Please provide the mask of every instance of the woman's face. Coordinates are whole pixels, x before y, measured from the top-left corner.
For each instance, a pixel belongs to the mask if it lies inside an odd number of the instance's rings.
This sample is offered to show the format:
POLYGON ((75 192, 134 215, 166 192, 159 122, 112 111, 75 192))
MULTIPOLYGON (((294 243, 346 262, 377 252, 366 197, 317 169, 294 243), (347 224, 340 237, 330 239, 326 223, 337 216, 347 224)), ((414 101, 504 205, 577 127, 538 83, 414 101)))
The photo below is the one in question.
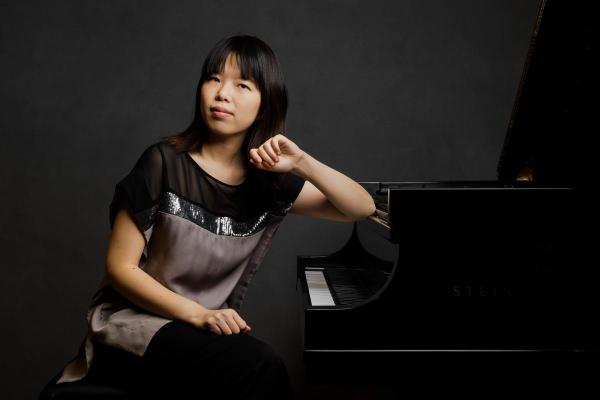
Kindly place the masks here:
POLYGON ((248 80, 243 80, 234 55, 230 53, 225 62, 224 69, 221 73, 212 75, 201 85, 201 114, 204 121, 212 133, 219 135, 229 135, 244 134, 255 120, 260 106, 261 95, 255 82, 248 80), (224 112, 218 112, 215 107, 221 108, 224 112))

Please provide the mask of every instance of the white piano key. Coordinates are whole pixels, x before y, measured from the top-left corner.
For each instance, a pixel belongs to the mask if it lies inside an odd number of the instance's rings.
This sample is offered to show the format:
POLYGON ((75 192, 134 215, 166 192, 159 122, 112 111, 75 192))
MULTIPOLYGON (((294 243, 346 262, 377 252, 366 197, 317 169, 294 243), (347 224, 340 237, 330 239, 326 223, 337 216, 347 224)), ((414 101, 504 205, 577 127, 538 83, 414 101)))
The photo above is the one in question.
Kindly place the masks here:
POLYGON ((319 270, 305 270, 306 281, 312 306, 334 306, 335 304, 332 296, 324 276, 323 271, 319 270))

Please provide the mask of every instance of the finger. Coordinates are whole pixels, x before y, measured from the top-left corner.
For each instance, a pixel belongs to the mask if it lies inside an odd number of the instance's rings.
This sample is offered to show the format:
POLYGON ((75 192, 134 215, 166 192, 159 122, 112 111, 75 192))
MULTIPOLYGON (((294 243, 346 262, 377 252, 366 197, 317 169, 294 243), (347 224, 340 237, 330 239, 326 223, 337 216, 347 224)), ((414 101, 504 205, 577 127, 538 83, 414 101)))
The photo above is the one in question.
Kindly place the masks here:
POLYGON ((258 162, 251 158, 250 160, 249 158, 250 164, 251 164, 255 166, 257 168, 262 169, 266 169, 266 165, 263 165, 262 160, 260 161, 262 162, 258 162))
POLYGON ((233 316, 234 319, 240 329, 244 330, 247 326, 246 322, 236 313, 233 316))
POLYGON ((219 327, 216 323, 210 325, 210 331, 218 335, 221 335, 222 333, 221 329, 219 327))
POLYGON ((256 163, 259 164, 262 162, 262 158, 258 155, 258 153, 257 149, 254 148, 249 151, 250 157, 251 160, 256 163))
POLYGON ((222 319, 219 319, 219 326, 224 334, 229 335, 233 334, 225 318, 222 319))
POLYGON ((258 152, 263 161, 266 161, 267 165, 274 165, 274 161, 271 158, 267 153, 264 148, 264 146, 261 146, 258 150, 258 152))
POLYGON ((265 170, 265 169, 269 168, 268 164, 264 163, 264 165, 262 162, 258 162, 258 163, 252 159, 250 159, 250 163, 256 167, 256 168, 265 170))
POLYGON ((213 316, 212 316, 207 319, 208 326, 208 330, 214 333, 219 335, 222 333, 221 330, 218 325, 218 319, 213 316))
POLYGON ((228 323, 228 327, 229 327, 232 333, 236 334, 240 333, 240 329, 237 323, 233 318, 232 316, 227 316, 226 322, 228 323))
POLYGON ((275 141, 273 138, 265 143, 263 147, 270 157, 276 162, 280 161, 279 160, 279 158, 276 153, 272 146, 272 145, 275 141))
POLYGON ((272 141, 272 145, 277 154, 280 155, 282 154, 279 144, 280 136, 275 136, 272 141))

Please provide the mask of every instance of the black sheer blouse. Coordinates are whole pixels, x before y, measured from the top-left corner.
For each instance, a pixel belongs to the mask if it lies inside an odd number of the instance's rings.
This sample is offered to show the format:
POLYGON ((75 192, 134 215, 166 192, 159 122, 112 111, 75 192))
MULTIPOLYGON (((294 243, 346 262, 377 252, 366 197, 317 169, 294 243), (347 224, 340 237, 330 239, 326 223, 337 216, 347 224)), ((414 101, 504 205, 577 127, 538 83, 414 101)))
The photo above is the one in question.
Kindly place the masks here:
MULTIPOLYGON (((210 309, 232 308, 239 311, 250 282, 264 257, 274 234, 303 187, 304 179, 288 172, 280 188, 269 191, 258 190, 253 174, 247 174, 245 181, 238 185, 229 185, 208 174, 187 152, 179 152, 164 140, 150 145, 140 156, 130 172, 117 183, 109 211, 111 229, 118 210, 123 207, 130 208, 137 226, 146 240, 139 267, 170 290, 197 302, 210 309)), ((149 342, 158 329, 172 320, 151 313, 131 303, 111 287, 105 277, 94 295, 88 310, 88 330, 77 355, 65 369, 58 383, 74 381, 84 377, 93 358, 93 343, 100 342, 142 356, 149 342)))

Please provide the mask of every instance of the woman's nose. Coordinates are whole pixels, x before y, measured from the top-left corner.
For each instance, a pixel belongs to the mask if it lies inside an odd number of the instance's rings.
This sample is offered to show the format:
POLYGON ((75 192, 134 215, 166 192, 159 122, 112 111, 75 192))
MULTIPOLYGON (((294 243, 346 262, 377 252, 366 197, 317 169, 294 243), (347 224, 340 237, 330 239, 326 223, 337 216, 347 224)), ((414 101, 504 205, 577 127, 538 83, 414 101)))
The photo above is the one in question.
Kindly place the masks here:
POLYGON ((220 100, 230 100, 230 96, 228 87, 226 86, 228 85, 222 85, 217 92, 217 98, 220 100))

